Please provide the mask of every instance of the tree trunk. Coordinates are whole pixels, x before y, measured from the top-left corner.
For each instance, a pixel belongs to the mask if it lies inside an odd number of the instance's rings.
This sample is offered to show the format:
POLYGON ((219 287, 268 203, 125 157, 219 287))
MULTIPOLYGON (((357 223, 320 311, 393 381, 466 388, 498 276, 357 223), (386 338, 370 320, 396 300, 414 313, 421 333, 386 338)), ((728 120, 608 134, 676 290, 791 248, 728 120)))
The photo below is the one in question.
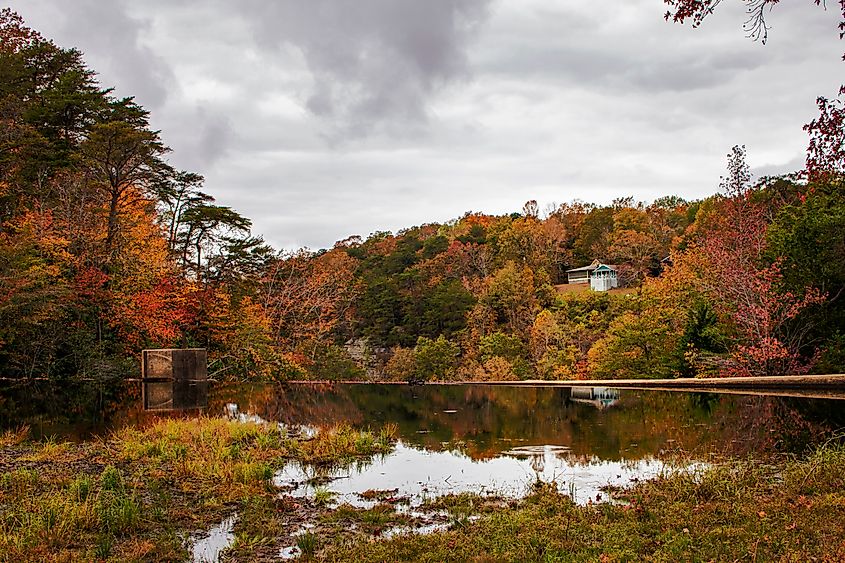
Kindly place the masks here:
POLYGON ((119 190, 111 191, 111 198, 109 210, 107 235, 106 244, 106 249, 108 260, 110 260, 115 238, 117 234, 118 224, 118 206, 121 193, 119 190))

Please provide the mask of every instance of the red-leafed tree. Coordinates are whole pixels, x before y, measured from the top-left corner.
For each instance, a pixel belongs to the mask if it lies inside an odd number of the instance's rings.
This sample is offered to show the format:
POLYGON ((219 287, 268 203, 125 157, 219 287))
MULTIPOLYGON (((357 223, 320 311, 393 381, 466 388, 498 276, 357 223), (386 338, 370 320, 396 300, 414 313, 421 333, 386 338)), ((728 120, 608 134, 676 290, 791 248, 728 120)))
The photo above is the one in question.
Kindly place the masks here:
MULTIPOLYGON (((665 14, 665 19, 678 23, 684 23, 691 20, 694 27, 698 27, 708 15, 711 15, 723 0, 663 0, 669 8, 665 14)), ((740 0, 746 5, 748 17, 743 26, 747 34, 755 40, 759 39, 765 42, 767 38, 768 28, 766 21, 766 13, 772 9, 781 0, 740 0)), ((845 33, 845 0, 838 0, 843 14, 843 21, 839 23, 840 37, 845 33)), ((827 3, 823 0, 811 0, 815 5, 825 7, 827 3)))
POLYGON ((805 372, 811 365, 812 359, 802 357, 801 352, 805 337, 810 327, 807 322, 801 322, 799 315, 807 308, 824 300, 817 290, 809 289, 800 294, 782 290, 782 274, 779 261, 768 262, 766 250, 767 210, 755 197, 743 147, 735 147, 729 155, 729 176, 722 182, 723 196, 700 239, 690 252, 699 252, 704 259, 703 286, 722 316, 730 320, 739 339, 724 370, 726 375, 776 375, 805 372))
MULTIPOLYGON (((806 165, 810 181, 825 181, 832 175, 845 173, 845 108, 841 99, 829 100, 823 97, 819 97, 817 103, 821 115, 803 127, 810 136, 810 142, 808 147, 806 165)), ((845 94, 845 85, 840 90, 840 96, 845 94)))

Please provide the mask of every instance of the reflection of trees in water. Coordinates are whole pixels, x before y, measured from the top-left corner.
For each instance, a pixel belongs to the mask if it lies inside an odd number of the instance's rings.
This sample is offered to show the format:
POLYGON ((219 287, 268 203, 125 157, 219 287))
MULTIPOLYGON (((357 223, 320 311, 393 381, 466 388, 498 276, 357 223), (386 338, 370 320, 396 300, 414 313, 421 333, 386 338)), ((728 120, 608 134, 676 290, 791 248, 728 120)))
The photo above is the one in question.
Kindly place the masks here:
MULTIPOLYGON (((714 451, 730 455, 775 451, 797 452, 828 437, 831 430, 845 427, 843 401, 713 394, 623 391, 615 405, 602 411, 589 404, 573 402, 568 387, 504 387, 484 385, 425 386, 316 384, 252 385, 225 384, 211 387, 208 412, 218 416, 227 402, 237 403, 242 411, 273 421, 329 427, 343 421, 358 427, 380 427, 389 422, 397 424, 401 438, 410 445, 432 449, 456 449, 476 459, 486 459, 517 446, 550 444, 570 447, 570 456, 597 456, 604 460, 640 459, 678 449, 702 457, 714 451)), ((0 424, 6 428, 31 423, 35 432, 81 437, 109 426, 146 423, 154 418, 141 410, 140 385, 123 382, 109 386, 69 382, 62 385, 31 385, 0 388, 0 424)))
POLYGON ((730 455, 743 455, 755 452, 778 452, 801 453, 827 439, 833 431, 844 427, 845 420, 842 411, 845 404, 838 400, 755 396, 738 396, 731 404, 721 403, 715 414, 722 430, 721 436, 726 445, 725 452, 730 455))
POLYGON ((695 392, 688 394, 689 400, 692 406, 707 414, 711 413, 714 407, 720 403, 720 395, 715 393, 703 393, 695 392))
POLYGON ((141 389, 139 384, 122 380, 92 381, 63 380, 59 382, 16 382, 0 386, 0 427, 5 428, 28 425, 35 434, 54 434, 75 438, 83 438, 90 434, 104 431, 109 425, 139 424, 145 417, 140 403, 141 389))
MULTIPOLYGON (((712 394, 623 391, 614 406, 601 411, 593 405, 572 401, 568 387, 508 387, 477 385, 425 386, 332 385, 297 385, 220 389, 215 395, 218 402, 231 399, 240 404, 242 409, 266 418, 293 424, 333 425, 342 422, 375 427, 391 421, 398 425, 403 442, 430 449, 455 448, 476 459, 491 458, 517 445, 561 445, 571 447, 571 455, 597 456, 607 460, 634 459, 662 455, 667 450, 678 450, 704 456, 714 451, 734 455, 752 451, 791 450, 824 434, 828 427, 807 419, 807 411, 778 398, 712 394)), ((807 400, 787 400, 806 407, 807 400)))

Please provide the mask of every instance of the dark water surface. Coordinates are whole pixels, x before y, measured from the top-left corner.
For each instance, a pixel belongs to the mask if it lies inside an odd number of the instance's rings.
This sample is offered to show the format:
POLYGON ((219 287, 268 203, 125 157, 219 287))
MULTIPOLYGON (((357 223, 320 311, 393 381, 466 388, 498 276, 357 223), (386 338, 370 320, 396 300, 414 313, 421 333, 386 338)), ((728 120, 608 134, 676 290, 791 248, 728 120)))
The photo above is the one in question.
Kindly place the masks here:
POLYGON ((105 391, 89 386, 20 386, 0 388, 0 427, 7 428, 28 424, 35 435, 50 435, 65 439, 81 439, 127 425, 146 425, 160 417, 187 416, 237 416, 295 426, 324 427, 344 423, 360 428, 379 428, 388 423, 396 424, 402 444, 432 451, 456 450, 474 460, 492 459, 504 454, 546 446, 565 448, 568 456, 609 460, 635 460, 679 451, 695 455, 800 452, 845 426, 845 400, 703 393, 532 386, 496 386, 480 384, 415 386, 367 384, 174 384, 149 383, 143 391, 140 383, 130 383, 105 391))

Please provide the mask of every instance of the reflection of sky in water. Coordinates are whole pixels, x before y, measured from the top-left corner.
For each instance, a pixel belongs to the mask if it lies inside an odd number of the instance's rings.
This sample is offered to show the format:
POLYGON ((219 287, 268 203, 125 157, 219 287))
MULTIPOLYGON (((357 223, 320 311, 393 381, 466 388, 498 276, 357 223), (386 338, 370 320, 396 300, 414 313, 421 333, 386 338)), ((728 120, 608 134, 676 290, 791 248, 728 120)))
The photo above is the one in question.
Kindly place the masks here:
POLYGON ((193 542, 191 546, 192 556, 193 563, 213 563, 219 561, 220 553, 231 544, 235 537, 233 530, 237 516, 232 515, 226 518, 218 525, 210 529, 206 535, 200 538, 196 537, 192 538, 193 542))
POLYGON ((665 467, 661 461, 654 459, 621 462, 571 456, 560 446, 537 446, 521 449, 518 453, 530 455, 505 455, 482 461, 475 461, 460 453, 452 451, 431 451, 410 447, 400 442, 390 454, 374 458, 371 463, 363 463, 322 472, 293 462, 276 474, 275 485, 293 487, 290 495, 303 497, 313 493, 315 486, 305 482, 316 476, 332 478, 324 487, 338 494, 335 498, 337 502, 366 507, 376 503, 361 500, 357 494, 371 489, 382 490, 398 489, 396 496, 410 496, 412 506, 417 506, 427 498, 464 492, 519 497, 527 493, 532 483, 538 480, 556 483, 561 491, 568 494, 574 492, 576 502, 584 504, 591 500, 607 500, 607 496, 600 489, 608 484, 623 486, 630 485, 634 480, 651 478, 660 474, 665 467))

